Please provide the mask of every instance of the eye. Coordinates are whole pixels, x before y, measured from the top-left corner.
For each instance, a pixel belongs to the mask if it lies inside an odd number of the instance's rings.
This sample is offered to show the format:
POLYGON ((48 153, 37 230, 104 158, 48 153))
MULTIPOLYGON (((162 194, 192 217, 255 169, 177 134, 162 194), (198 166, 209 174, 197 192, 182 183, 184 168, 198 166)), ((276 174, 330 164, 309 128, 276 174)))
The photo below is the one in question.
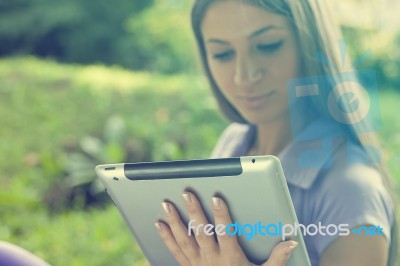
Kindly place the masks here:
POLYGON ((282 46, 283 42, 283 40, 273 43, 263 44, 258 44, 256 47, 258 50, 264 53, 271 53, 277 50, 282 46))
POLYGON ((213 55, 213 58, 220 61, 227 61, 233 57, 234 55, 234 51, 230 50, 229 51, 221 52, 222 53, 217 53, 213 55))

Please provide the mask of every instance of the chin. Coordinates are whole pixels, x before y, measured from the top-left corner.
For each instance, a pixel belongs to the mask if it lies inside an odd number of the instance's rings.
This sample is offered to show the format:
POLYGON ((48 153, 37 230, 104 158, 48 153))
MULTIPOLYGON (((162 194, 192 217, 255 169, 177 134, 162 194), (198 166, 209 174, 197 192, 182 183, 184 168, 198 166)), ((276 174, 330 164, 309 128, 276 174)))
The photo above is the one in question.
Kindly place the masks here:
POLYGON ((258 114, 252 115, 246 114, 248 115, 242 115, 243 118, 250 123, 255 125, 259 125, 268 123, 273 121, 277 119, 278 117, 270 115, 272 114, 264 115, 258 114))
POLYGON ((265 108, 265 110, 261 110, 249 111, 247 110, 243 112, 241 112, 241 116, 248 122, 252 124, 257 125, 267 124, 272 122, 276 122, 278 120, 284 119, 285 110, 270 110, 269 108, 265 108))

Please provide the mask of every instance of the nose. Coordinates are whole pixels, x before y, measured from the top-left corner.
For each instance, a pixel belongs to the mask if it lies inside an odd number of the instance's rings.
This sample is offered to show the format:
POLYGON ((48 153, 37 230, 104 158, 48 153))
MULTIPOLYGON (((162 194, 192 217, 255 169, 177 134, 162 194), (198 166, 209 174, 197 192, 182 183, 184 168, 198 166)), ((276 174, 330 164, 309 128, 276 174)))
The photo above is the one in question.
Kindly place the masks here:
POLYGON ((262 79, 263 75, 263 70, 259 67, 257 65, 254 61, 255 60, 250 58, 247 56, 237 57, 237 58, 234 79, 234 81, 237 86, 244 87, 248 87, 262 79))

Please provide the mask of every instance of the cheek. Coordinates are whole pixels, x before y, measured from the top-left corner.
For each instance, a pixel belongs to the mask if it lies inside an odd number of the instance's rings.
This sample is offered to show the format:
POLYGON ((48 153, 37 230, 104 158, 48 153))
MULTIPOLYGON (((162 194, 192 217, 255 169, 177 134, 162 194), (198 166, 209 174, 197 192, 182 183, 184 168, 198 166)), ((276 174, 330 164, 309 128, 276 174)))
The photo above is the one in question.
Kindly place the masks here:
POLYGON ((296 52, 295 47, 292 46, 284 52, 280 61, 280 65, 279 69, 275 69, 280 78, 280 80, 286 88, 286 82, 292 79, 297 78, 300 76, 299 60, 299 56, 296 52))
POLYGON ((270 80, 277 89, 286 95, 287 82, 291 80, 299 77, 299 71, 298 60, 297 55, 291 52, 287 52, 280 57, 279 60, 273 60, 276 62, 271 62, 267 71, 268 71, 270 80))

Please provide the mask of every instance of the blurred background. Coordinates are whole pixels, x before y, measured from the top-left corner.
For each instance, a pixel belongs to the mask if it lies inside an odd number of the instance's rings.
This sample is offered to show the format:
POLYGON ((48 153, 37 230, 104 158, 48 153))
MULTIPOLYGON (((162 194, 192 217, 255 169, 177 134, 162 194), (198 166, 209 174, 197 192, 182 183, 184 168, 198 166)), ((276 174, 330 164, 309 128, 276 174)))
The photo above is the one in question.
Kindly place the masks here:
MULTIPOLYGON (((87 1, 81 0, 0 0, 0 238, 24 247, 55 265, 141 265, 144 261, 143 256, 116 209, 104 193, 94 174, 94 166, 102 163, 184 159, 208 157, 219 135, 228 123, 220 114, 200 69, 190 28, 190 0, 150 0, 146 1, 108 0, 87 1)), ((343 30, 349 56, 356 60, 356 68, 373 68, 378 76, 380 105, 383 125, 380 131, 386 163, 395 179, 400 180, 400 122, 397 112, 400 99, 400 33, 400 0, 337 0, 332 7, 343 30)))

